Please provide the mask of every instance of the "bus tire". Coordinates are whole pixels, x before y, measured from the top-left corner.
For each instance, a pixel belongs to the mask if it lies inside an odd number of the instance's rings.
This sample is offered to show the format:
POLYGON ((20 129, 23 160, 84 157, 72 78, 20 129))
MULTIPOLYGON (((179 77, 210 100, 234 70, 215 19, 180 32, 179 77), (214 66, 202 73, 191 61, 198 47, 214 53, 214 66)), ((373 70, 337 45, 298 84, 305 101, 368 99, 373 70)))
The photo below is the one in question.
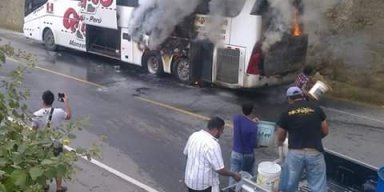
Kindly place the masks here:
POLYGON ((164 74, 163 68, 163 64, 161 56, 159 52, 153 51, 149 51, 143 54, 142 65, 144 68, 148 73, 160 76, 164 74))
POLYGON ((173 70, 174 74, 179 81, 185 84, 191 84, 192 82, 190 66, 190 62, 188 58, 184 57, 179 59, 175 62, 173 70))
POLYGON ((50 29, 46 28, 43 33, 43 38, 44 44, 47 50, 51 51, 55 51, 57 48, 56 44, 55 43, 55 39, 53 33, 50 29))

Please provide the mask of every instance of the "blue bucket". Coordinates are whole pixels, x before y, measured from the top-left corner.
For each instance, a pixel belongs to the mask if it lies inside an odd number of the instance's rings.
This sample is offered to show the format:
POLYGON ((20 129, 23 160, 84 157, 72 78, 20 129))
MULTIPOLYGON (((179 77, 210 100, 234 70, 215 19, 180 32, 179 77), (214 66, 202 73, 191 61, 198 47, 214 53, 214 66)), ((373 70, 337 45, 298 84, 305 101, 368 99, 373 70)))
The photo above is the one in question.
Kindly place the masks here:
POLYGON ((377 183, 376 192, 384 192, 384 167, 383 167, 379 169, 378 174, 378 181, 377 183))
POLYGON ((259 121, 257 125, 258 127, 257 142, 259 146, 269 146, 273 144, 274 140, 275 130, 276 124, 273 122, 263 121, 259 121))

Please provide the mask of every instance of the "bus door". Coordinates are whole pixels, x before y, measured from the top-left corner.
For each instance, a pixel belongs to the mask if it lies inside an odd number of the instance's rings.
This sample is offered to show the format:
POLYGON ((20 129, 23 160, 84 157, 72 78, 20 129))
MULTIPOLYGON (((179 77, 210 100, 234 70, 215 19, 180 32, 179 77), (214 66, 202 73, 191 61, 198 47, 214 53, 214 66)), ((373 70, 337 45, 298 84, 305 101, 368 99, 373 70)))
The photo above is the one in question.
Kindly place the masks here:
POLYGON ((118 27, 117 22, 117 9, 116 0, 81 0, 80 4, 81 8, 81 19, 87 25, 86 35, 87 33, 87 50, 92 53, 97 54, 117 59, 121 59, 121 36, 120 38, 121 31, 118 27))
POLYGON ((126 28, 122 28, 121 31, 121 60, 129 63, 133 63, 134 62, 133 53, 133 42, 131 37, 128 33, 128 29, 126 28))
POLYGON ((206 82, 212 82, 213 63, 214 45, 213 43, 208 40, 196 40, 191 42, 190 50, 189 54, 190 61, 190 65, 191 79, 193 82, 197 81, 202 80, 206 82))
POLYGON ((91 25, 104 28, 117 29, 117 13, 116 0, 81 0, 80 7, 81 5, 81 14, 84 20, 84 24, 91 25))

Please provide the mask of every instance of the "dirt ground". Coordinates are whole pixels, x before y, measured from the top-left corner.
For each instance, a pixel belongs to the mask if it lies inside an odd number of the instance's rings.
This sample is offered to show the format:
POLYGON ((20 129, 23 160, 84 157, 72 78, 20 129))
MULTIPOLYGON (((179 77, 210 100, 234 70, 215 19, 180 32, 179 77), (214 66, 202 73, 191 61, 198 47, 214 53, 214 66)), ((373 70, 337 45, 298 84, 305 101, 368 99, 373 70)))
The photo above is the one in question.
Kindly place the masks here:
MULTIPOLYGON (((384 78, 384 34, 384 5, 384 0, 338 0, 338 4, 322 14, 321 22, 313 23, 304 27, 304 31, 310 35, 311 42, 307 57, 307 63, 312 64, 317 66, 320 72, 329 82, 333 89, 329 94, 333 96, 348 99, 376 104, 384 106, 384 78), (316 25, 322 27, 318 30, 314 29, 316 25)), ((0 0, 0 18, 7 18, 0 20, 0 27, 21 31, 22 29, 24 0, 0 0)), ((316 6, 313 10, 305 10, 309 12, 316 10, 316 6)), ((324 2, 336 0, 320 0, 324 2)))
POLYGON ((23 20, 24 14, 24 0, 0 0, 0 18, 2 18, 0 21, 0 27, 18 31, 22 31, 23 20))

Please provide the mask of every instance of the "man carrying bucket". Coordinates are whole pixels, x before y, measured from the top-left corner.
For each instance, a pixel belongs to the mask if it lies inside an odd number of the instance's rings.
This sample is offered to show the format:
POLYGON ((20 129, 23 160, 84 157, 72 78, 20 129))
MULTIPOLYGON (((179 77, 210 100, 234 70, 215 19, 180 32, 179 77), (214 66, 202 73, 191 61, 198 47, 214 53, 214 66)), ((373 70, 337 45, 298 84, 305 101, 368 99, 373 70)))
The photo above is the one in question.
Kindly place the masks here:
MULTIPOLYGON (((230 161, 230 167, 231 171, 236 172, 245 171, 254 176, 254 164, 255 160, 254 149, 258 143, 256 142, 258 129, 257 122, 260 120, 256 117, 252 116, 253 106, 252 104, 242 104, 242 114, 238 114, 233 117, 233 144, 230 161)), ((230 186, 235 184, 234 178, 229 177, 229 184, 230 186)))
POLYGON ((299 87, 290 87, 286 93, 289 105, 287 109, 282 113, 278 122, 278 127, 277 134, 279 147, 282 146, 288 134, 288 153, 284 163, 282 173, 280 177, 280 191, 285 192, 294 192, 298 190, 298 185, 304 170, 306 173, 306 177, 310 190, 316 192, 327 192, 326 167, 323 152, 322 139, 328 134, 329 130, 324 111, 315 103, 306 100, 303 93, 299 87))
POLYGON ((308 65, 304 67, 303 72, 298 75, 295 81, 295 85, 301 89, 305 96, 309 96, 308 93, 314 84, 312 77, 312 76, 314 73, 314 69, 312 66, 308 65))

